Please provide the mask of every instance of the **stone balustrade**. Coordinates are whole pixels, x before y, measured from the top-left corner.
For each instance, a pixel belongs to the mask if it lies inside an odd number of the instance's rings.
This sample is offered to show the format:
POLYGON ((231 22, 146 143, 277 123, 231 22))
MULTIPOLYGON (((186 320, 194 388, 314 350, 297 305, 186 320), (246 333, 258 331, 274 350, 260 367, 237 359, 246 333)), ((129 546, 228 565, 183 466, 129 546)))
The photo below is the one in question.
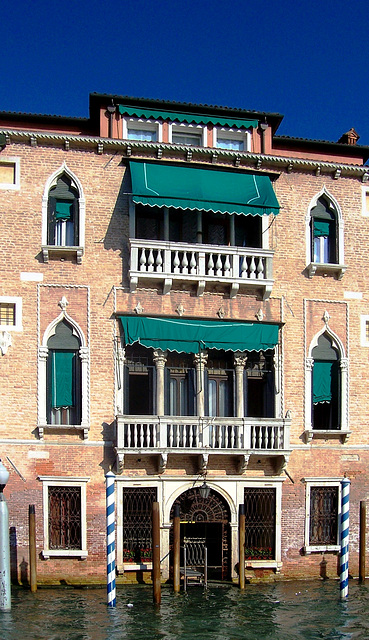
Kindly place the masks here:
POLYGON ((163 293, 168 293, 175 281, 194 283, 197 287, 197 295, 201 295, 204 291, 206 285, 212 283, 223 284, 230 287, 230 296, 234 297, 241 287, 250 287, 262 289, 264 298, 269 297, 273 285, 272 274, 273 251, 257 248, 238 247, 197 244, 175 243, 163 241, 151 240, 130 239, 130 290, 134 292, 139 282, 161 282, 163 286, 163 293))

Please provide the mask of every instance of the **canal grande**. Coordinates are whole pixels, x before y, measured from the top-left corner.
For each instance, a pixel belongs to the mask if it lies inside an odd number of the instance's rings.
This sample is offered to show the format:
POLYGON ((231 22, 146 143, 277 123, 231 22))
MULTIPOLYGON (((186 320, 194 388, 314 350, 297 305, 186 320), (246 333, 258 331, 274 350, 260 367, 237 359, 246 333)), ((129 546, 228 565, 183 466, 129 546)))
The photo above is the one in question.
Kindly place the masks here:
POLYGON ((152 588, 144 585, 124 587, 117 592, 117 606, 114 610, 107 607, 104 589, 43 588, 34 593, 20 589, 12 590, 12 611, 0 613, 0 640, 207 640, 357 640, 367 640, 369 636, 369 587, 350 580, 350 592, 347 600, 341 601, 339 597, 339 586, 337 581, 314 582, 308 581, 295 581, 264 585, 248 585, 242 593, 235 586, 211 584, 207 592, 195 586, 186 593, 174 594, 171 588, 163 588, 161 607, 152 604, 152 588))

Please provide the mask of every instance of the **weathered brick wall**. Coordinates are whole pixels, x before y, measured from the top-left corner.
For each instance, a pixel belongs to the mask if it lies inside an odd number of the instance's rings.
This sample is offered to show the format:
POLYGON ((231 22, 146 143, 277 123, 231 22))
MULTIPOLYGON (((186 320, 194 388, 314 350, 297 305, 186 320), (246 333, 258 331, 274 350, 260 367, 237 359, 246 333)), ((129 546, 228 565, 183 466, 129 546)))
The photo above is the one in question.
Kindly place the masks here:
MULTIPOLYGON (((325 553, 323 566, 321 553, 303 556, 305 511, 305 477, 341 477, 345 472, 352 480, 352 573, 357 575, 358 519, 359 501, 368 498, 367 458, 369 410, 367 400, 366 381, 369 350, 360 346, 360 315, 369 312, 366 274, 368 270, 367 240, 369 220, 361 216, 361 184, 357 178, 333 178, 298 172, 282 173, 274 185, 282 210, 269 229, 270 246, 274 251, 274 285, 271 298, 265 302, 253 294, 241 294, 231 301, 221 287, 215 286, 199 298, 189 289, 175 288, 165 297, 158 288, 141 289, 130 295, 128 285, 128 193, 131 186, 120 154, 98 154, 87 149, 66 151, 48 146, 7 145, 1 157, 16 156, 21 157, 21 190, 0 192, 1 259, 0 264, 0 295, 22 296, 23 305, 23 332, 12 332, 12 345, 0 361, 1 376, 0 397, 1 410, 0 439, 1 458, 8 455, 25 478, 24 483, 13 470, 5 493, 9 502, 10 522, 16 533, 18 574, 23 557, 28 563, 28 504, 36 504, 38 555, 43 547, 42 491, 39 475, 91 477, 87 487, 88 558, 83 561, 63 558, 37 561, 40 580, 57 582, 61 580, 103 581, 105 576, 105 495, 104 474, 114 461, 114 312, 132 313, 139 302, 144 314, 175 315, 179 303, 185 308, 184 317, 204 317, 217 319, 220 308, 226 319, 255 320, 256 313, 262 308, 265 322, 284 322, 282 334, 284 412, 292 412, 291 442, 294 449, 286 467, 294 483, 286 476, 282 492, 282 555, 284 576, 319 576, 323 570, 333 577, 337 572, 337 556, 325 553), (90 428, 88 440, 84 441, 80 432, 59 434, 46 431, 43 443, 37 439, 37 349, 48 326, 62 312, 58 304, 63 295, 68 301, 67 312, 82 330, 90 350, 90 428), (306 445, 304 438, 304 360, 312 339, 324 326, 323 315, 326 310, 330 314, 329 326, 339 337, 349 358, 349 428, 352 433, 347 445, 337 440, 314 440, 306 445), (45 265, 41 252, 41 202, 47 178, 64 163, 77 175, 83 186, 86 204, 85 252, 80 266, 70 259, 52 259, 45 265), (324 186, 340 205, 344 220, 346 274, 340 282, 333 275, 306 277, 305 215, 312 199, 324 186), (42 280, 21 281, 20 272, 41 273, 42 280), (352 298, 352 292, 363 294, 360 298, 352 298)), ((123 477, 157 477, 157 460, 151 457, 140 462, 128 455, 123 477)), ((238 461, 232 456, 210 456, 209 479, 236 474, 238 461)), ((278 472, 273 460, 252 458, 243 478, 271 479, 278 472)), ((191 476, 198 471, 193 458, 169 457, 166 475, 191 476)))

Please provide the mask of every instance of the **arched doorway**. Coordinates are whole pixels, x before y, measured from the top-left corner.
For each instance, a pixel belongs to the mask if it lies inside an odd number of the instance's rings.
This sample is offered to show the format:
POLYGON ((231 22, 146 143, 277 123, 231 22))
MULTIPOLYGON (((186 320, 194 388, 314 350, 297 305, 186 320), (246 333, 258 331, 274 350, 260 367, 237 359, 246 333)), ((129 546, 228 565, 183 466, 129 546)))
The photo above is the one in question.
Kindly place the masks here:
MULTIPOLYGON (((180 506, 180 521, 181 549, 185 538, 204 538, 208 553, 208 579, 226 580, 230 578, 230 562, 231 558, 230 539, 230 509, 225 499, 217 492, 211 489, 208 498, 202 498, 198 488, 194 487, 181 494, 172 505, 170 520, 173 520, 173 511, 175 504, 180 506)), ((173 533, 171 529, 171 549, 173 540, 173 533)))

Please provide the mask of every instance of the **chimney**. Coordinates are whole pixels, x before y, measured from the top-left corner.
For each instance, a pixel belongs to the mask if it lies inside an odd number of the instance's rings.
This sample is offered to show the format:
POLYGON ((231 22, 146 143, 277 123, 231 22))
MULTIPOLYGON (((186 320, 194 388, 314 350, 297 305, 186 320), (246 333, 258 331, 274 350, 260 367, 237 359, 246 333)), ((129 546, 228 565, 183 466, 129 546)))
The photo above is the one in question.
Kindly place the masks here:
POLYGON ((338 143, 341 143, 351 145, 356 145, 360 137, 353 127, 349 130, 349 131, 343 134, 338 141, 338 143))

